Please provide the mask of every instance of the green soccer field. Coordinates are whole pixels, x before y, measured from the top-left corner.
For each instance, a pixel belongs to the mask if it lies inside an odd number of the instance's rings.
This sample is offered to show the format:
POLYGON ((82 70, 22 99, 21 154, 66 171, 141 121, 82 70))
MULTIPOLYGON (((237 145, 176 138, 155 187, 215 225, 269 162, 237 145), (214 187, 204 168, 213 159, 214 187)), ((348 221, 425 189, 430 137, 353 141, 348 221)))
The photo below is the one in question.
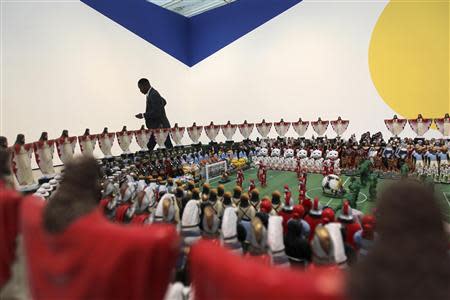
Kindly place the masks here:
MULTIPOLYGON (((271 196, 272 192, 276 190, 280 191, 283 198, 283 188, 285 184, 289 185, 294 202, 298 203, 298 181, 295 172, 275 171, 269 170, 267 173, 267 187, 263 188, 259 186, 259 182, 256 175, 257 169, 252 168, 244 171, 245 179, 243 185, 243 190, 247 191, 251 179, 254 179, 260 194, 260 198, 267 196, 271 196)), ((307 196, 312 199, 318 196, 320 203, 324 206, 329 206, 335 209, 341 205, 342 199, 333 198, 322 194, 322 189, 321 182, 324 177, 320 174, 308 174, 307 183, 307 196)), ((439 205, 441 209, 443 219, 450 224, 450 185, 440 184, 435 184, 435 190, 439 198, 439 205)), ((371 212, 375 205, 375 201, 370 201, 369 197, 368 186, 361 189, 356 208, 364 213, 371 212)), ((225 184, 225 190, 231 192, 235 186, 236 174, 230 176, 231 181, 225 184)), ((378 184, 378 195, 383 187, 395 181, 388 179, 379 179, 378 184)), ((348 190, 349 181, 349 177, 345 175, 341 176, 345 186, 348 190)), ((219 177, 210 181, 211 186, 215 188, 218 185, 219 177)))

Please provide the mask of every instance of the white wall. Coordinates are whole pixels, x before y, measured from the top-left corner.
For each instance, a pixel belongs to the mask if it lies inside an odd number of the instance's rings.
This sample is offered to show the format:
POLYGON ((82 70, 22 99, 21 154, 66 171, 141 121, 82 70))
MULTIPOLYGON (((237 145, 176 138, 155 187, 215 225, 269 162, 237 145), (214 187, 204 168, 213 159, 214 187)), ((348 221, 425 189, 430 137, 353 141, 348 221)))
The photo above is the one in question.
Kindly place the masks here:
MULTIPOLYGON (((233 122, 266 120, 277 121, 282 117, 288 121, 295 121, 300 116, 304 119, 334 119, 339 115, 351 121, 348 133, 361 133, 369 130, 386 132, 383 119, 393 115, 393 111, 380 99, 370 77, 368 62, 368 48, 372 30, 386 3, 382 1, 366 2, 344 2, 307 0, 284 13, 223 49, 192 68, 187 67, 150 44, 78 1, 43 2, 39 1, 16 1, 2 2, 2 77, 0 134, 7 136, 12 144, 17 133, 24 133, 29 142, 36 140, 45 129, 51 137, 58 137, 63 129, 68 129, 72 135, 81 135, 88 126, 92 133, 100 132, 105 125, 115 132, 126 124, 130 130, 140 127, 142 122, 132 117, 145 109, 145 100, 136 87, 136 80, 146 76, 168 101, 166 109, 171 122, 186 126, 195 121, 199 124, 211 122, 222 123, 229 120, 233 122)), ((404 135, 412 134, 408 127, 404 135)), ((306 136, 314 134, 310 128, 306 136)), ((333 135, 330 127, 328 134, 333 135)), ((191 141, 185 136, 186 143, 191 141)))

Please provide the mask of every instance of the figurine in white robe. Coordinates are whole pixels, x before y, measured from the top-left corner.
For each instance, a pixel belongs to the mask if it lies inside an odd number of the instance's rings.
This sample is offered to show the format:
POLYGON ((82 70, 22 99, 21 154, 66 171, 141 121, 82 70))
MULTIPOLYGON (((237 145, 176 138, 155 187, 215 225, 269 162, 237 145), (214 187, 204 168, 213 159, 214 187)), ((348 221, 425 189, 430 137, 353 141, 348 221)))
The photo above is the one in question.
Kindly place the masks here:
POLYGON ((130 149, 129 148, 133 137, 133 133, 132 131, 128 131, 126 126, 123 126, 122 130, 120 132, 116 132, 117 140, 121 149, 125 155, 130 153, 130 149))
POLYGON ((450 116, 447 112, 443 118, 434 119, 434 121, 438 129, 443 136, 445 138, 450 139, 450 116))
POLYGON ((264 119, 263 119, 261 123, 256 124, 256 127, 258 132, 264 140, 265 139, 269 136, 268 135, 272 127, 272 123, 266 123, 264 119))
POLYGON ((86 129, 84 134, 83 135, 78 137, 78 140, 80 148, 82 154, 86 156, 93 156, 93 153, 95 148, 97 137, 96 135, 91 135, 90 133, 90 129, 86 129))
POLYGON ((54 175, 55 171, 53 165, 54 144, 55 144, 54 140, 48 140, 48 132, 43 132, 39 140, 33 144, 35 155, 36 162, 40 169, 43 175, 54 175))
POLYGON ((135 131, 134 133, 135 137, 137 143, 141 149, 141 151, 148 151, 148 149, 147 145, 152 134, 151 131, 152 130, 146 129, 144 125, 142 125, 140 129, 135 131))
POLYGON ((114 141, 115 135, 114 133, 109 133, 107 127, 105 127, 102 133, 97 135, 99 146, 101 150, 105 157, 106 158, 111 158, 112 156, 111 149, 114 141))
POLYGON ((59 157, 63 164, 67 163, 67 162, 73 158, 77 139, 76 137, 69 137, 69 135, 68 130, 63 130, 62 135, 56 140, 55 140, 59 157))
POLYGON ((13 171, 16 176, 19 185, 24 186, 30 185, 35 183, 32 171, 31 162, 31 158, 33 150, 33 144, 25 144, 25 138, 23 134, 19 134, 14 145, 12 147, 12 167, 13 171))

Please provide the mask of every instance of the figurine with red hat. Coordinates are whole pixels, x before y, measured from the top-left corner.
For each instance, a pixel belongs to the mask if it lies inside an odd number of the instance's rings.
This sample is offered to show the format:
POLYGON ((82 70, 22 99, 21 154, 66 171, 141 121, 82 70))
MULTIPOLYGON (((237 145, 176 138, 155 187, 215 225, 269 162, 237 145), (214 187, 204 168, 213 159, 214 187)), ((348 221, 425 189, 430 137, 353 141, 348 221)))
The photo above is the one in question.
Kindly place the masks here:
POLYGON ((295 221, 299 222, 302 227, 302 236, 307 240, 310 234, 310 227, 309 225, 303 218, 305 214, 305 210, 303 206, 300 204, 296 204, 298 205, 294 205, 292 217, 288 222, 295 221))
POLYGON ((315 230, 316 226, 320 224, 321 222, 322 210, 320 206, 318 197, 315 197, 313 201, 312 206, 309 212, 305 217, 305 221, 309 224, 311 230, 310 233, 309 237, 309 241, 311 241, 314 235, 315 230))
POLYGON ((373 246, 375 238, 375 225, 376 221, 374 215, 365 215, 362 219, 362 229, 356 232, 353 237, 356 247, 358 251, 358 257, 360 258, 365 257, 373 246))
POLYGON ((237 170, 236 181, 236 185, 240 187, 242 187, 243 182, 245 178, 244 179, 244 174, 242 170, 243 169, 239 169, 237 170))
POLYGON ((283 231, 286 235, 287 231, 287 225, 288 221, 292 218, 293 214, 293 207, 291 201, 291 193, 288 185, 284 185, 284 198, 285 202, 283 208, 282 206, 282 210, 278 213, 283 219, 283 227, 284 231, 283 231))
POLYGON ((311 199, 310 199, 306 197, 302 200, 302 202, 301 203, 305 210, 305 216, 308 215, 312 207, 312 203, 311 199))
POLYGON ((266 187, 267 185, 267 171, 266 167, 262 161, 259 165, 258 174, 258 180, 259 180, 262 187, 266 187))
POLYGON ((335 214, 334 210, 330 207, 327 207, 323 209, 321 217, 321 223, 324 225, 330 223, 335 222, 335 214))
POLYGON ((284 185, 284 194, 285 202, 287 206, 291 206, 291 195, 292 195, 288 185, 286 185, 288 184, 284 185))
POLYGON ((299 179, 299 183, 298 185, 299 191, 303 191, 306 192, 306 178, 304 177, 300 177, 299 179))
POLYGON ((267 213, 265 214, 272 215, 272 211, 273 209, 271 201, 268 197, 264 197, 261 201, 260 206, 260 212, 267 213))
POLYGON ((361 225, 356 221, 354 215, 353 217, 352 209, 350 205, 348 200, 344 200, 343 206, 342 207, 341 212, 338 218, 338 221, 343 225, 345 233, 345 241, 343 241, 354 249, 356 248, 356 245, 354 240, 354 236, 357 231, 361 230, 361 225))

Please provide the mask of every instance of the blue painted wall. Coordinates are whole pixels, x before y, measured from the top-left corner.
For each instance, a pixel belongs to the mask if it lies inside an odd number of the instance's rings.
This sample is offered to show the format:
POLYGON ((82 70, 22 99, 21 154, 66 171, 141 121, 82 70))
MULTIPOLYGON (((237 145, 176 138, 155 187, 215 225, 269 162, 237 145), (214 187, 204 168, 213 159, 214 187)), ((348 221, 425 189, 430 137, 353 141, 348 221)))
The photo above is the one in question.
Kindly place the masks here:
POLYGON ((198 63, 229 44, 295 5, 303 0, 240 0, 193 17, 187 18, 143 0, 81 0, 86 4, 118 23, 190 67, 198 63))
POLYGON ((253 30, 295 5, 303 0, 239 0, 232 3, 190 18, 191 34, 191 53, 190 58, 192 65, 194 65, 236 40, 253 30))

